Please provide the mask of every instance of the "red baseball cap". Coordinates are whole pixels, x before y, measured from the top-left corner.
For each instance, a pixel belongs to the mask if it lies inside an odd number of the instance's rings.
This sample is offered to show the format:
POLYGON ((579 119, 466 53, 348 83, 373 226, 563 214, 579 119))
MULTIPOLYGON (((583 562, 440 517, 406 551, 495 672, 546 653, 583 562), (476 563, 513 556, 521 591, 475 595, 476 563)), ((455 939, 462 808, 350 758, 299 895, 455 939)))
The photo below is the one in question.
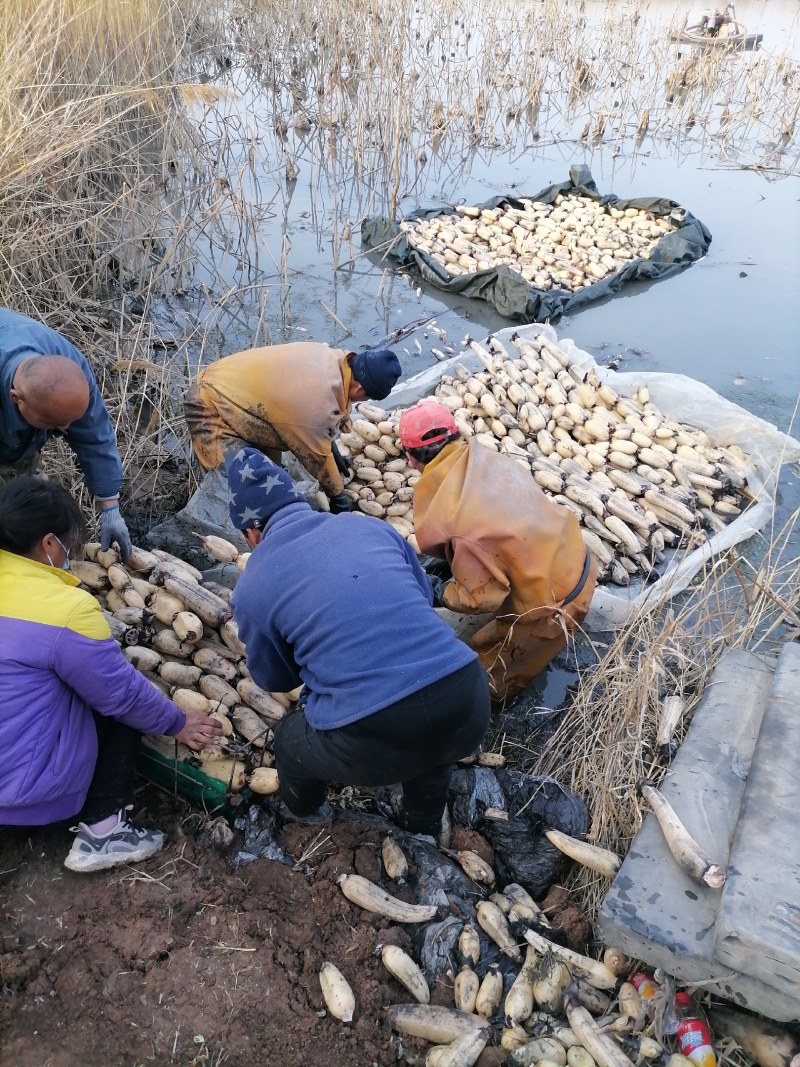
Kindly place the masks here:
POLYGON ((460 433, 452 413, 443 405, 433 400, 423 401, 404 411, 399 420, 398 433, 401 444, 404 449, 420 448, 443 441, 452 435, 460 433))

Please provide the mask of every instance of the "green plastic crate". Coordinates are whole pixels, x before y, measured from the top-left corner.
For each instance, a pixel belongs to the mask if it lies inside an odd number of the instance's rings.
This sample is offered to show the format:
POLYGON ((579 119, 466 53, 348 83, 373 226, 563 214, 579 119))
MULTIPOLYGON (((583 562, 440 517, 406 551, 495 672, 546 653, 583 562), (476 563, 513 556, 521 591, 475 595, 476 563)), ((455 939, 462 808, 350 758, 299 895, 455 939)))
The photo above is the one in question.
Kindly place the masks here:
POLYGON ((137 768, 142 774, 171 792, 177 792, 194 802, 201 804, 209 810, 218 810, 228 807, 229 795, 224 783, 207 775, 199 768, 185 761, 167 756, 150 745, 145 739, 139 750, 137 768))

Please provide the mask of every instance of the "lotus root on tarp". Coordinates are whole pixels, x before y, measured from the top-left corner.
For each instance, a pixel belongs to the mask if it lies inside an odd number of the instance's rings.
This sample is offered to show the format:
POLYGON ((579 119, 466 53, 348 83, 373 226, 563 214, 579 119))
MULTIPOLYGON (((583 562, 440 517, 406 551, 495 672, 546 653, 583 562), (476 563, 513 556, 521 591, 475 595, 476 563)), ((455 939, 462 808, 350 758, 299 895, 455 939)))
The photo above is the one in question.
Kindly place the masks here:
POLYGON ((513 882, 520 884, 536 899, 541 899, 563 872, 570 861, 543 836, 546 829, 554 828, 574 837, 584 837, 590 821, 586 804, 580 796, 548 777, 530 775, 514 770, 494 770, 476 767, 455 770, 451 783, 450 800, 455 821, 475 828, 490 842, 495 854, 495 869, 501 885, 513 882), (498 808, 508 813, 509 819, 485 818, 486 808, 498 808))
MULTIPOLYGON (((706 254, 711 242, 711 233, 702 222, 675 201, 664 197, 620 198, 613 194, 600 194, 588 167, 576 164, 571 167, 569 180, 551 185, 532 196, 521 194, 502 194, 475 206, 484 210, 504 205, 523 210, 522 198, 552 205, 559 195, 585 196, 620 209, 635 208, 649 212, 658 217, 669 217, 676 229, 660 238, 648 257, 632 260, 613 273, 573 293, 563 289, 542 290, 529 283, 519 272, 506 265, 451 277, 438 260, 424 250, 411 246, 396 220, 381 216, 367 217, 361 224, 362 243, 369 248, 382 248, 381 258, 395 261, 397 266, 417 271, 425 281, 452 294, 486 301, 502 315, 523 322, 553 322, 566 313, 572 314, 597 301, 613 296, 631 281, 657 280, 675 274, 706 254)), ((428 219, 443 215, 459 216, 454 206, 444 206, 411 212, 404 220, 428 219)))

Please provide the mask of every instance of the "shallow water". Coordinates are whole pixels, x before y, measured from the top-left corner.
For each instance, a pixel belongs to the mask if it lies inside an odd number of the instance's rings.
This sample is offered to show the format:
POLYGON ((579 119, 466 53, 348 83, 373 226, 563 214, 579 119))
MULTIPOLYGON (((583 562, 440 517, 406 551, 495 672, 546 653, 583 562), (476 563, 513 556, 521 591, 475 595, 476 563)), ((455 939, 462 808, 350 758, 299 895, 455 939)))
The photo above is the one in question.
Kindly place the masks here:
MULTIPOLYGON (((600 190, 626 196, 658 194, 679 201, 705 222, 714 236, 709 256, 674 279, 633 286, 621 296, 558 323, 558 332, 594 352, 620 351, 650 367, 692 373, 733 399, 786 426, 800 388, 800 310, 796 296, 800 279, 800 221, 797 146, 774 165, 796 171, 791 178, 771 170, 746 170, 715 155, 714 133, 687 135, 670 143, 645 137, 641 147, 619 135, 595 148, 565 139, 556 144, 534 143, 522 132, 507 150, 478 150, 460 157, 437 158, 433 151, 413 190, 401 200, 400 211, 438 203, 477 202, 504 191, 534 193, 552 182, 566 179, 572 162, 588 163, 600 190)), ((309 141, 304 152, 301 135, 290 133, 299 175, 295 184, 269 195, 276 179, 264 160, 242 178, 243 194, 270 206, 259 228, 258 247, 249 251, 249 263, 231 259, 232 282, 250 267, 255 285, 249 308, 247 292, 240 301, 248 320, 227 333, 219 349, 228 351, 251 342, 255 315, 272 340, 309 335, 347 344, 372 343, 419 315, 434 314, 455 340, 481 325, 491 328, 507 323, 477 301, 450 301, 431 287, 381 268, 376 256, 364 257, 357 234, 362 214, 386 210, 357 182, 350 192, 334 185, 309 141), (280 271, 282 240, 289 246, 286 273, 280 271), (342 239, 341 227, 349 220, 351 240, 342 239)), ((800 54, 798 12, 795 0, 743 0, 736 7, 738 17, 766 35, 762 52, 800 54)), ((236 110, 264 131, 271 113, 268 101, 251 82, 236 110)), ((671 3, 655 3, 646 9, 656 35, 666 30, 678 9, 671 3)), ((412 340, 403 344, 406 368, 416 370, 432 361, 428 350, 418 353, 412 340)), ((738 146, 739 155, 758 164, 768 138, 755 136, 750 146, 738 146)), ((604 6, 597 0, 587 5, 589 22, 604 6)), ((730 58, 731 64, 754 62, 750 53, 730 58)), ((664 43, 684 59, 692 50, 664 43)), ((234 72, 232 82, 242 88, 244 80, 234 72)))
MULTIPOLYGON (((598 146, 584 143, 578 134, 586 115, 576 111, 570 131, 551 137, 546 123, 535 136, 524 125, 497 147, 441 148, 419 133, 427 159, 410 165, 409 190, 399 203, 400 213, 441 203, 479 202, 504 191, 531 195, 554 182, 567 179, 571 163, 587 163, 600 190, 622 197, 656 195, 679 201, 707 225, 713 238, 708 256, 672 279, 631 285, 621 295, 557 322, 556 331, 604 361, 621 356, 620 369, 638 368, 680 372, 699 379, 730 399, 790 432, 800 389, 800 158, 796 134, 781 146, 773 131, 753 120, 735 139, 726 139, 713 113, 744 108, 740 82, 728 100, 721 92, 708 117, 696 126, 664 104, 651 123, 656 129, 638 144, 621 119, 598 146)), ((238 248, 230 243, 217 254, 236 291, 214 310, 206 304, 201 313, 220 326, 220 333, 211 332, 199 358, 208 359, 255 344, 314 337, 342 346, 374 345, 408 322, 431 314, 447 335, 445 342, 423 327, 396 346, 406 372, 413 373, 436 361, 430 348, 457 347, 467 332, 476 337, 510 324, 480 302, 450 298, 415 278, 393 270, 359 245, 359 224, 363 215, 388 213, 379 182, 348 168, 348 147, 342 142, 324 149, 322 139, 290 128, 286 141, 271 140, 275 102, 243 66, 223 78, 242 95, 225 112, 235 116, 241 141, 241 191, 260 218, 257 240, 238 248), (247 131, 257 130, 264 143, 255 158, 245 150, 247 131), (286 157, 296 169, 296 180, 285 180, 286 157)), ((731 54, 725 61, 733 70, 800 59, 800 10, 795 0, 739 0, 735 12, 750 30, 765 34, 760 51, 731 54)), ((642 9, 646 37, 672 50, 675 65, 690 61, 693 49, 668 42, 668 30, 693 8, 662 2, 640 5, 621 2, 611 6, 626 18, 642 9)), ((575 9, 575 28, 591 42, 592 28, 608 16, 603 0, 590 0, 575 9)), ((782 484, 781 517, 800 504, 796 470, 786 470, 782 484)), ((556 124, 560 101, 551 95, 543 109, 546 122, 556 124)), ((232 138, 229 163, 237 159, 237 137, 232 138)))

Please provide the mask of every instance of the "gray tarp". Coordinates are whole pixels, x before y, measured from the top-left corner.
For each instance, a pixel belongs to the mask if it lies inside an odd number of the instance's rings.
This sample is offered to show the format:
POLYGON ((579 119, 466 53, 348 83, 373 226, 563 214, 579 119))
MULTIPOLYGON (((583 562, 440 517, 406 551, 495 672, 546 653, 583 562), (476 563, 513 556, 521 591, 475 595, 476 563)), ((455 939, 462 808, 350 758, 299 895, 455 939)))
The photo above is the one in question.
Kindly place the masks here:
MULTIPOLYGON (((361 227, 362 242, 370 248, 386 247, 385 256, 397 261, 399 266, 416 268, 426 281, 450 293, 485 300, 504 316, 525 322, 554 321, 566 312, 573 313, 593 302, 614 295, 629 281, 663 278, 675 273, 705 255, 711 242, 711 234, 701 222, 674 201, 659 197, 621 199, 612 194, 602 195, 598 190, 588 167, 574 164, 570 170, 570 180, 550 186, 528 199, 552 204, 560 193, 588 196, 603 204, 644 209, 658 216, 670 216, 677 229, 658 240, 649 258, 633 260, 613 274, 575 293, 560 289, 545 291, 535 288, 507 265, 451 278, 439 262, 426 252, 412 247, 394 220, 378 216, 365 219, 361 227)), ((487 210, 504 203, 521 210, 524 206, 518 196, 504 195, 495 197, 478 206, 487 210)), ((430 218, 444 214, 457 214, 454 207, 414 212, 406 219, 430 218)))

